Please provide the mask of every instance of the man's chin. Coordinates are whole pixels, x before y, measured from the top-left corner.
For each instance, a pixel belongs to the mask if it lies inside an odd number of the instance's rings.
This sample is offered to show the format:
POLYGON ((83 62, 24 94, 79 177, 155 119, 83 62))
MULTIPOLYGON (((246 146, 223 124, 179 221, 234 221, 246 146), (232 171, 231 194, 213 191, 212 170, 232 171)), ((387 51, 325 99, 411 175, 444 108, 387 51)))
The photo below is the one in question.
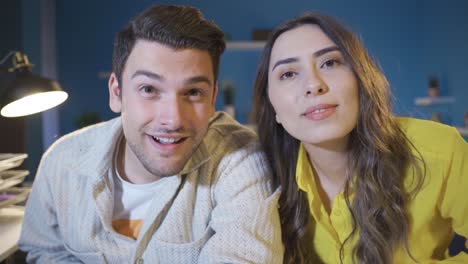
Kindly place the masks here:
POLYGON ((144 163, 144 168, 152 174, 159 177, 167 177, 176 175, 180 173, 184 168, 200 144, 201 140, 191 151, 185 152, 179 152, 179 153, 166 156, 159 154, 158 157, 151 160, 146 160, 150 162, 145 164, 144 163), (152 165, 155 164, 156 166, 152 165))
POLYGON ((170 164, 169 162, 165 161, 157 160, 159 161, 154 161, 153 165, 154 164, 158 163, 162 163, 166 164, 162 167, 150 166, 145 166, 147 171, 154 175, 162 178, 163 177, 168 177, 176 175, 180 173, 183 169, 188 160, 187 160, 183 162, 180 161, 174 164, 170 164))

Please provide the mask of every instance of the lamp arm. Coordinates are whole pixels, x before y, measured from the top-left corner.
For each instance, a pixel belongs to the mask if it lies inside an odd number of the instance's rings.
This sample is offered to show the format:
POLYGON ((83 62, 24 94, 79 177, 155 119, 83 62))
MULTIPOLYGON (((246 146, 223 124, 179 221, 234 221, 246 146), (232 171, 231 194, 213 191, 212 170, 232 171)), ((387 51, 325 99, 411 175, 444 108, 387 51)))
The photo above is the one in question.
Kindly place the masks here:
POLYGON ((2 66, 7 60, 7 59, 13 55, 12 64, 13 66, 9 68, 7 66, 8 72, 13 72, 19 69, 23 68, 27 68, 31 69, 33 66, 29 61, 27 55, 22 53, 18 51, 10 51, 0 62, 0 66, 2 66))
POLYGON ((4 56, 0 62, 0 65, 4 64, 9 57, 14 54, 18 52, 16 51, 11 51, 6 55, 4 56))

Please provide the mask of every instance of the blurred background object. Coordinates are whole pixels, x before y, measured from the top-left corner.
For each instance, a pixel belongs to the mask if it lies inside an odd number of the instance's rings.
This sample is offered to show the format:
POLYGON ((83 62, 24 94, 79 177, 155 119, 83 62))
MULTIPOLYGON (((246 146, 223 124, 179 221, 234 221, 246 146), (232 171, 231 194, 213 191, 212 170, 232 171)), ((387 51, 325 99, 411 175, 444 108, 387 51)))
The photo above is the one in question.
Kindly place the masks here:
POLYGON ((234 118, 236 118, 236 114, 234 101, 235 97, 235 90, 232 81, 226 80, 224 80, 221 85, 221 90, 223 99, 224 107, 223 111, 224 111, 234 118))
POLYGON ((436 98, 440 96, 439 82, 437 78, 433 76, 432 75, 429 79, 428 92, 428 96, 432 98, 436 98))

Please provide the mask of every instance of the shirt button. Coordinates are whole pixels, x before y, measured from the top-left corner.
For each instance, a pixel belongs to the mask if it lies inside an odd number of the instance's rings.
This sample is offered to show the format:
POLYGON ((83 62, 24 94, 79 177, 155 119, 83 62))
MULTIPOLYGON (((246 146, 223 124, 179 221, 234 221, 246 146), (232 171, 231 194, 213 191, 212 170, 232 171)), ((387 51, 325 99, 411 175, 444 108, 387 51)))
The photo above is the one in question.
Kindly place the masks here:
POLYGON ((143 264, 144 262, 143 258, 138 258, 135 262, 135 264, 143 264))
POLYGON ((335 216, 340 216, 341 215, 341 211, 339 210, 334 210, 334 212, 333 212, 335 216))

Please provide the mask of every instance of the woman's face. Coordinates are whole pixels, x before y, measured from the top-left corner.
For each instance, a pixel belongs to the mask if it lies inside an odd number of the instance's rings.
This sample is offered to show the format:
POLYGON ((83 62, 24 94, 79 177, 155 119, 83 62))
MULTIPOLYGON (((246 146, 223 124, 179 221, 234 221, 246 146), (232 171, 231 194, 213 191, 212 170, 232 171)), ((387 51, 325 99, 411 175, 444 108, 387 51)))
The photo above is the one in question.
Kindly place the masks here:
POLYGON ((316 25, 304 25, 282 33, 273 44, 269 68, 268 86, 269 98, 277 114, 277 120, 289 134, 306 144, 317 145, 327 143, 340 142, 345 139, 356 125, 358 114, 358 86, 356 78, 350 66, 346 63, 342 54, 334 42, 316 25))

